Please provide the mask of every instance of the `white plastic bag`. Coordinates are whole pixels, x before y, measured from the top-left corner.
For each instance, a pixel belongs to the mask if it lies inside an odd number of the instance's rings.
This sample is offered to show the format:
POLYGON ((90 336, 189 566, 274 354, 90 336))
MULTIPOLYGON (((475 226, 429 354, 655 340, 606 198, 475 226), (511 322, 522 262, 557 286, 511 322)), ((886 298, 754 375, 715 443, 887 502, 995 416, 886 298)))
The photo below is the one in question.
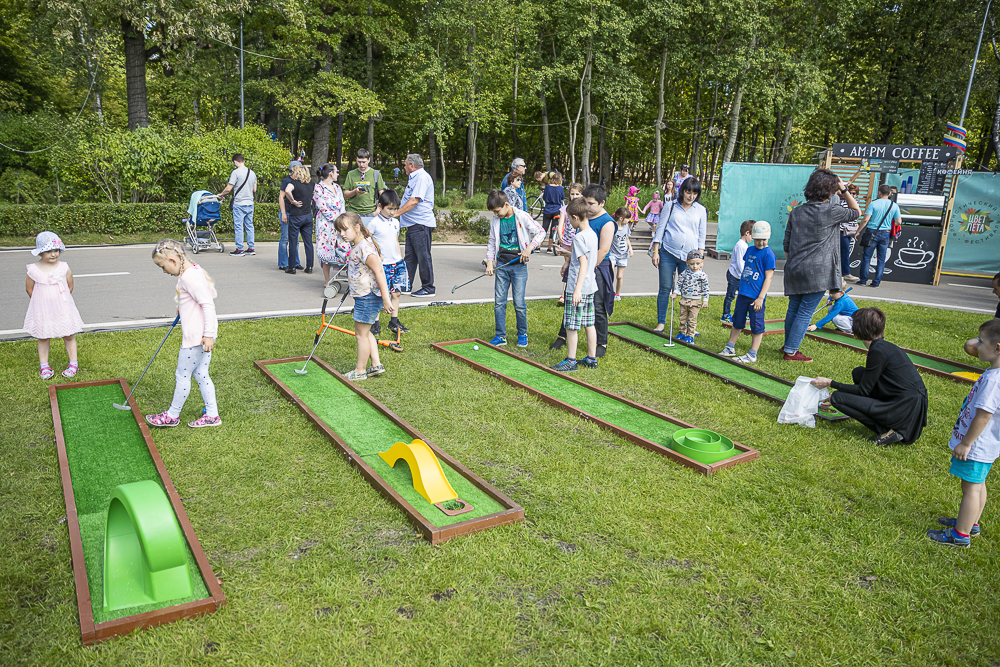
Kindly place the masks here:
POLYGON ((811 384, 812 378, 804 376, 799 376, 789 394, 778 416, 778 423, 787 424, 798 424, 811 428, 815 428, 815 414, 819 412, 819 403, 830 397, 829 389, 819 389, 811 384))

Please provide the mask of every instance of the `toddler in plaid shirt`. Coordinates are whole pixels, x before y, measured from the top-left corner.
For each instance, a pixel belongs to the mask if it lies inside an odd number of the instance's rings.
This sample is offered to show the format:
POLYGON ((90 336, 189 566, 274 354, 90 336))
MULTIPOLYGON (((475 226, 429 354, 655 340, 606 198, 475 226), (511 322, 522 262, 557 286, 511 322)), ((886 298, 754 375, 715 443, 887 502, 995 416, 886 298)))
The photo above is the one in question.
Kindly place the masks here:
POLYGON ((677 340, 688 343, 693 343, 695 336, 699 335, 696 331, 698 313, 702 307, 707 307, 709 299, 709 283, 707 275, 703 270, 703 255, 697 250, 692 250, 687 257, 687 269, 683 271, 675 284, 674 296, 680 295, 680 333, 676 336, 677 340))

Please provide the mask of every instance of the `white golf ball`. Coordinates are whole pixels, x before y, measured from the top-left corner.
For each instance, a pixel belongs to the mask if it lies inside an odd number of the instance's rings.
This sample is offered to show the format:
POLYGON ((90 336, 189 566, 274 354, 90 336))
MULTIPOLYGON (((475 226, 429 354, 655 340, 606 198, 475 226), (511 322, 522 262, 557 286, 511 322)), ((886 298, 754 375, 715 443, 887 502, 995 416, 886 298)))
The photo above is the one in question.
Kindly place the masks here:
POLYGON ((474 350, 478 351, 479 350, 479 346, 478 345, 474 345, 474 350))

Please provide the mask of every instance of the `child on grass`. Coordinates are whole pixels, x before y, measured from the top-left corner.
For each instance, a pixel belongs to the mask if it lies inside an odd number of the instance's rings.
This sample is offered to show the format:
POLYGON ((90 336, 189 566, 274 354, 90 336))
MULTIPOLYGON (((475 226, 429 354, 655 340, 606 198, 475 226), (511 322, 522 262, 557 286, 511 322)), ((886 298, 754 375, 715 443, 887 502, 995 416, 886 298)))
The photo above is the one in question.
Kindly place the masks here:
POLYGON ((776 257, 768 245, 771 232, 769 223, 765 221, 756 221, 750 232, 755 245, 748 248, 744 257, 744 268, 738 288, 739 293, 736 299, 732 330, 728 341, 720 354, 727 357, 735 357, 740 363, 756 363, 757 355, 765 330, 765 313, 766 297, 776 268, 776 257), (752 337, 750 350, 744 355, 736 358, 735 344, 746 323, 748 313, 752 337))
POLYGON ((378 197, 378 206, 375 217, 369 221, 369 228, 373 239, 381 251, 381 260, 386 282, 389 289, 392 307, 390 323, 387 328, 394 334, 410 332, 398 319, 400 294, 410 292, 409 277, 399 242, 399 220, 395 215, 399 207, 399 197, 395 190, 387 188, 378 197))
POLYGON ((181 411, 190 393, 192 374, 196 380, 206 408, 200 418, 187 424, 193 428, 221 426, 214 384, 209 374, 209 367, 218 331, 218 324, 214 300, 217 296, 214 282, 207 272, 189 258, 180 242, 172 239, 164 239, 157 244, 152 253, 152 260, 166 275, 177 276, 176 293, 182 336, 175 376, 175 388, 169 409, 157 414, 144 416, 149 425, 160 427, 174 427, 179 425, 181 411))
POLYGON ((680 331, 675 338, 681 342, 693 343, 695 336, 699 335, 696 330, 699 311, 703 307, 707 307, 709 299, 710 289, 707 275, 703 270, 704 259, 702 254, 697 250, 691 250, 688 255, 686 263, 687 267, 680 275, 674 287, 674 295, 680 295, 680 312, 679 317, 680 331))
MULTIPOLYGON (((576 231, 567 220, 567 203, 562 206, 560 211, 558 233, 559 244, 556 249, 556 254, 561 255, 565 257, 564 269, 568 267, 572 244, 576 231)), ((567 189, 568 202, 582 197, 583 189, 583 185, 579 183, 571 183, 567 189)), ((561 308, 564 304, 564 296, 561 294, 559 298, 559 304, 561 308)), ((566 273, 563 269, 562 274, 564 284, 566 281, 566 273)), ((560 338, 556 342, 561 346, 564 340, 560 338)))
POLYGON ((506 330, 506 311, 508 291, 512 292, 516 318, 518 347, 526 347, 528 343, 527 332, 527 310, 526 301, 527 265, 531 252, 540 246, 545 237, 545 230, 536 223, 529 214, 512 206, 508 194, 494 189, 487 197, 487 206, 493 214, 490 224, 488 238, 486 275, 495 275, 495 335, 489 344, 497 346, 507 345, 506 330))
POLYGON ((616 228, 611 247, 611 258, 612 266, 616 268, 616 287, 614 300, 620 302, 625 268, 627 267, 629 257, 633 256, 633 249, 629 238, 632 228, 630 221, 631 210, 626 207, 619 207, 614 216, 616 228))
POLYGON ((348 261, 348 276, 350 293, 354 300, 353 318, 355 323, 355 334, 357 345, 357 360, 355 369, 344 375, 348 380, 359 381, 385 373, 386 369, 380 362, 377 341, 371 330, 374 323, 378 321, 380 312, 383 307, 394 319, 396 315, 382 265, 380 248, 362 222, 360 216, 353 212, 345 212, 336 218, 334 225, 337 231, 352 247, 348 261), (369 358, 372 366, 365 368, 369 358))
POLYGON ((808 327, 807 331, 815 331, 822 328, 831 321, 838 330, 847 334, 852 334, 853 326, 853 315, 859 308, 846 293, 846 280, 843 280, 840 290, 830 290, 827 306, 830 310, 828 314, 815 324, 808 327))
POLYGON ((727 281, 727 289, 723 305, 723 314, 720 321, 724 324, 732 325, 731 305, 737 293, 744 266, 744 256, 749 246, 753 243, 751 235, 754 220, 746 220, 741 224, 740 233, 740 238, 736 243, 732 251, 730 265, 726 275, 727 281))
POLYGON ((562 372, 575 372, 581 363, 588 368, 597 368, 597 337, 595 318, 594 298, 598 290, 595 271, 597 265, 598 239, 596 232, 589 225, 589 205, 583 198, 572 200, 567 207, 568 220, 576 231, 568 267, 564 266, 567 282, 564 298, 564 324, 566 331, 567 357, 552 369, 562 372), (578 362, 576 355, 580 328, 585 328, 587 340, 587 356, 578 362))
POLYGON ((59 237, 53 232, 45 231, 36 236, 36 248, 30 252, 39 259, 36 263, 27 265, 25 288, 30 300, 25 316, 23 327, 30 335, 38 339, 37 343, 41 379, 48 380, 55 375, 48 362, 51 338, 63 338, 69 361, 68 366, 61 374, 69 379, 76 375, 79 369, 75 334, 82 331, 84 324, 72 296, 74 285, 72 272, 66 263, 59 260, 60 254, 67 249, 59 237))
POLYGON ((654 234, 664 203, 660 199, 660 193, 657 191, 653 193, 652 198, 642 210, 642 214, 646 215, 645 219, 654 234))
POLYGON ((501 191, 507 196, 509 204, 517 210, 524 211, 524 204, 518 192, 523 182, 523 177, 515 175, 509 179, 508 186, 501 191))
POLYGON ((971 537, 980 534, 979 521, 987 499, 986 478, 994 461, 1000 456, 1000 333, 1000 319, 991 319, 980 326, 978 338, 966 342, 965 349, 990 365, 972 387, 960 410, 949 445, 953 453, 949 472, 961 480, 962 498, 958 516, 938 518, 938 522, 947 528, 927 531, 927 536, 938 543, 951 546, 969 547, 971 537))

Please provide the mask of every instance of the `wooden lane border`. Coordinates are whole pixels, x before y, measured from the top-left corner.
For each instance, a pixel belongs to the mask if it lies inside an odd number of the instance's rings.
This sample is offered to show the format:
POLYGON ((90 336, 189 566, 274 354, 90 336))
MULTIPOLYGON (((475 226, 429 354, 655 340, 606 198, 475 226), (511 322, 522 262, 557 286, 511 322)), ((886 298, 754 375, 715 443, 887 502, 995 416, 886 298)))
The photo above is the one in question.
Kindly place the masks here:
POLYGON ((423 440, 434 452, 437 457, 445 461, 468 481, 507 509, 502 511, 442 527, 435 526, 429 521, 370 466, 320 417, 313 411, 286 385, 269 369, 268 365, 295 362, 306 362, 307 356, 280 359, 260 360, 253 362, 278 389, 283 395, 298 406, 310 421, 329 439, 334 443, 350 464, 356 466, 366 480, 385 497, 400 508, 428 541, 437 544, 459 536, 466 535, 498 526, 524 521, 524 509, 462 464, 364 390, 352 383, 324 361, 314 356, 312 360, 376 409, 412 438, 423 440))
MULTIPOLYGON (((668 341, 670 340, 667 335, 629 321, 609 322, 609 333, 628 343, 662 356, 669 358, 671 361, 706 374, 766 400, 782 404, 783 400, 750 386, 676 357, 661 348, 657 348, 634 340, 610 330, 611 326, 631 326, 648 333, 656 335, 668 341)), ((794 383, 786 379, 779 377, 745 364, 741 364, 731 359, 691 344, 676 341, 676 345, 683 345, 713 358, 741 368, 768 379, 789 387, 793 387, 794 383)), ((840 421, 848 419, 847 415, 828 415, 821 412, 815 416, 830 421, 840 421)))
POLYGON ((571 413, 585 420, 593 422, 601 428, 612 432, 626 440, 667 458, 679 464, 709 476, 718 470, 756 459, 760 456, 759 451, 734 441, 734 447, 742 453, 713 464, 702 463, 579 409, 574 406, 448 349, 452 344, 475 343, 485 346, 551 374, 569 381, 596 393, 683 428, 698 428, 693 425, 647 407, 565 374, 554 371, 545 366, 505 350, 492 346, 480 339, 464 339, 430 344, 432 348, 456 359, 487 375, 494 377, 531 394, 548 404, 571 413))
MULTIPOLYGON (((766 336, 776 334, 784 334, 784 329, 777 329, 775 330, 766 330, 762 335, 766 336)), ((764 319, 765 325, 775 323, 784 323, 784 319, 764 319)), ((741 330, 741 333, 752 335, 748 325, 741 330)), ((721 323, 721 326, 731 329, 733 325, 729 323, 721 323)))
POLYGON ((106 380, 49 385, 49 392, 61 478, 63 487, 83 645, 90 645, 140 629, 150 628, 186 618, 213 612, 225 605, 226 598, 207 558, 143 418, 133 397, 129 397, 129 405, 191 551, 198 565, 201 576, 209 590, 210 597, 95 624, 79 523, 58 402, 57 393, 81 388, 119 384, 124 394, 129 395, 129 386, 123 378, 106 380))

